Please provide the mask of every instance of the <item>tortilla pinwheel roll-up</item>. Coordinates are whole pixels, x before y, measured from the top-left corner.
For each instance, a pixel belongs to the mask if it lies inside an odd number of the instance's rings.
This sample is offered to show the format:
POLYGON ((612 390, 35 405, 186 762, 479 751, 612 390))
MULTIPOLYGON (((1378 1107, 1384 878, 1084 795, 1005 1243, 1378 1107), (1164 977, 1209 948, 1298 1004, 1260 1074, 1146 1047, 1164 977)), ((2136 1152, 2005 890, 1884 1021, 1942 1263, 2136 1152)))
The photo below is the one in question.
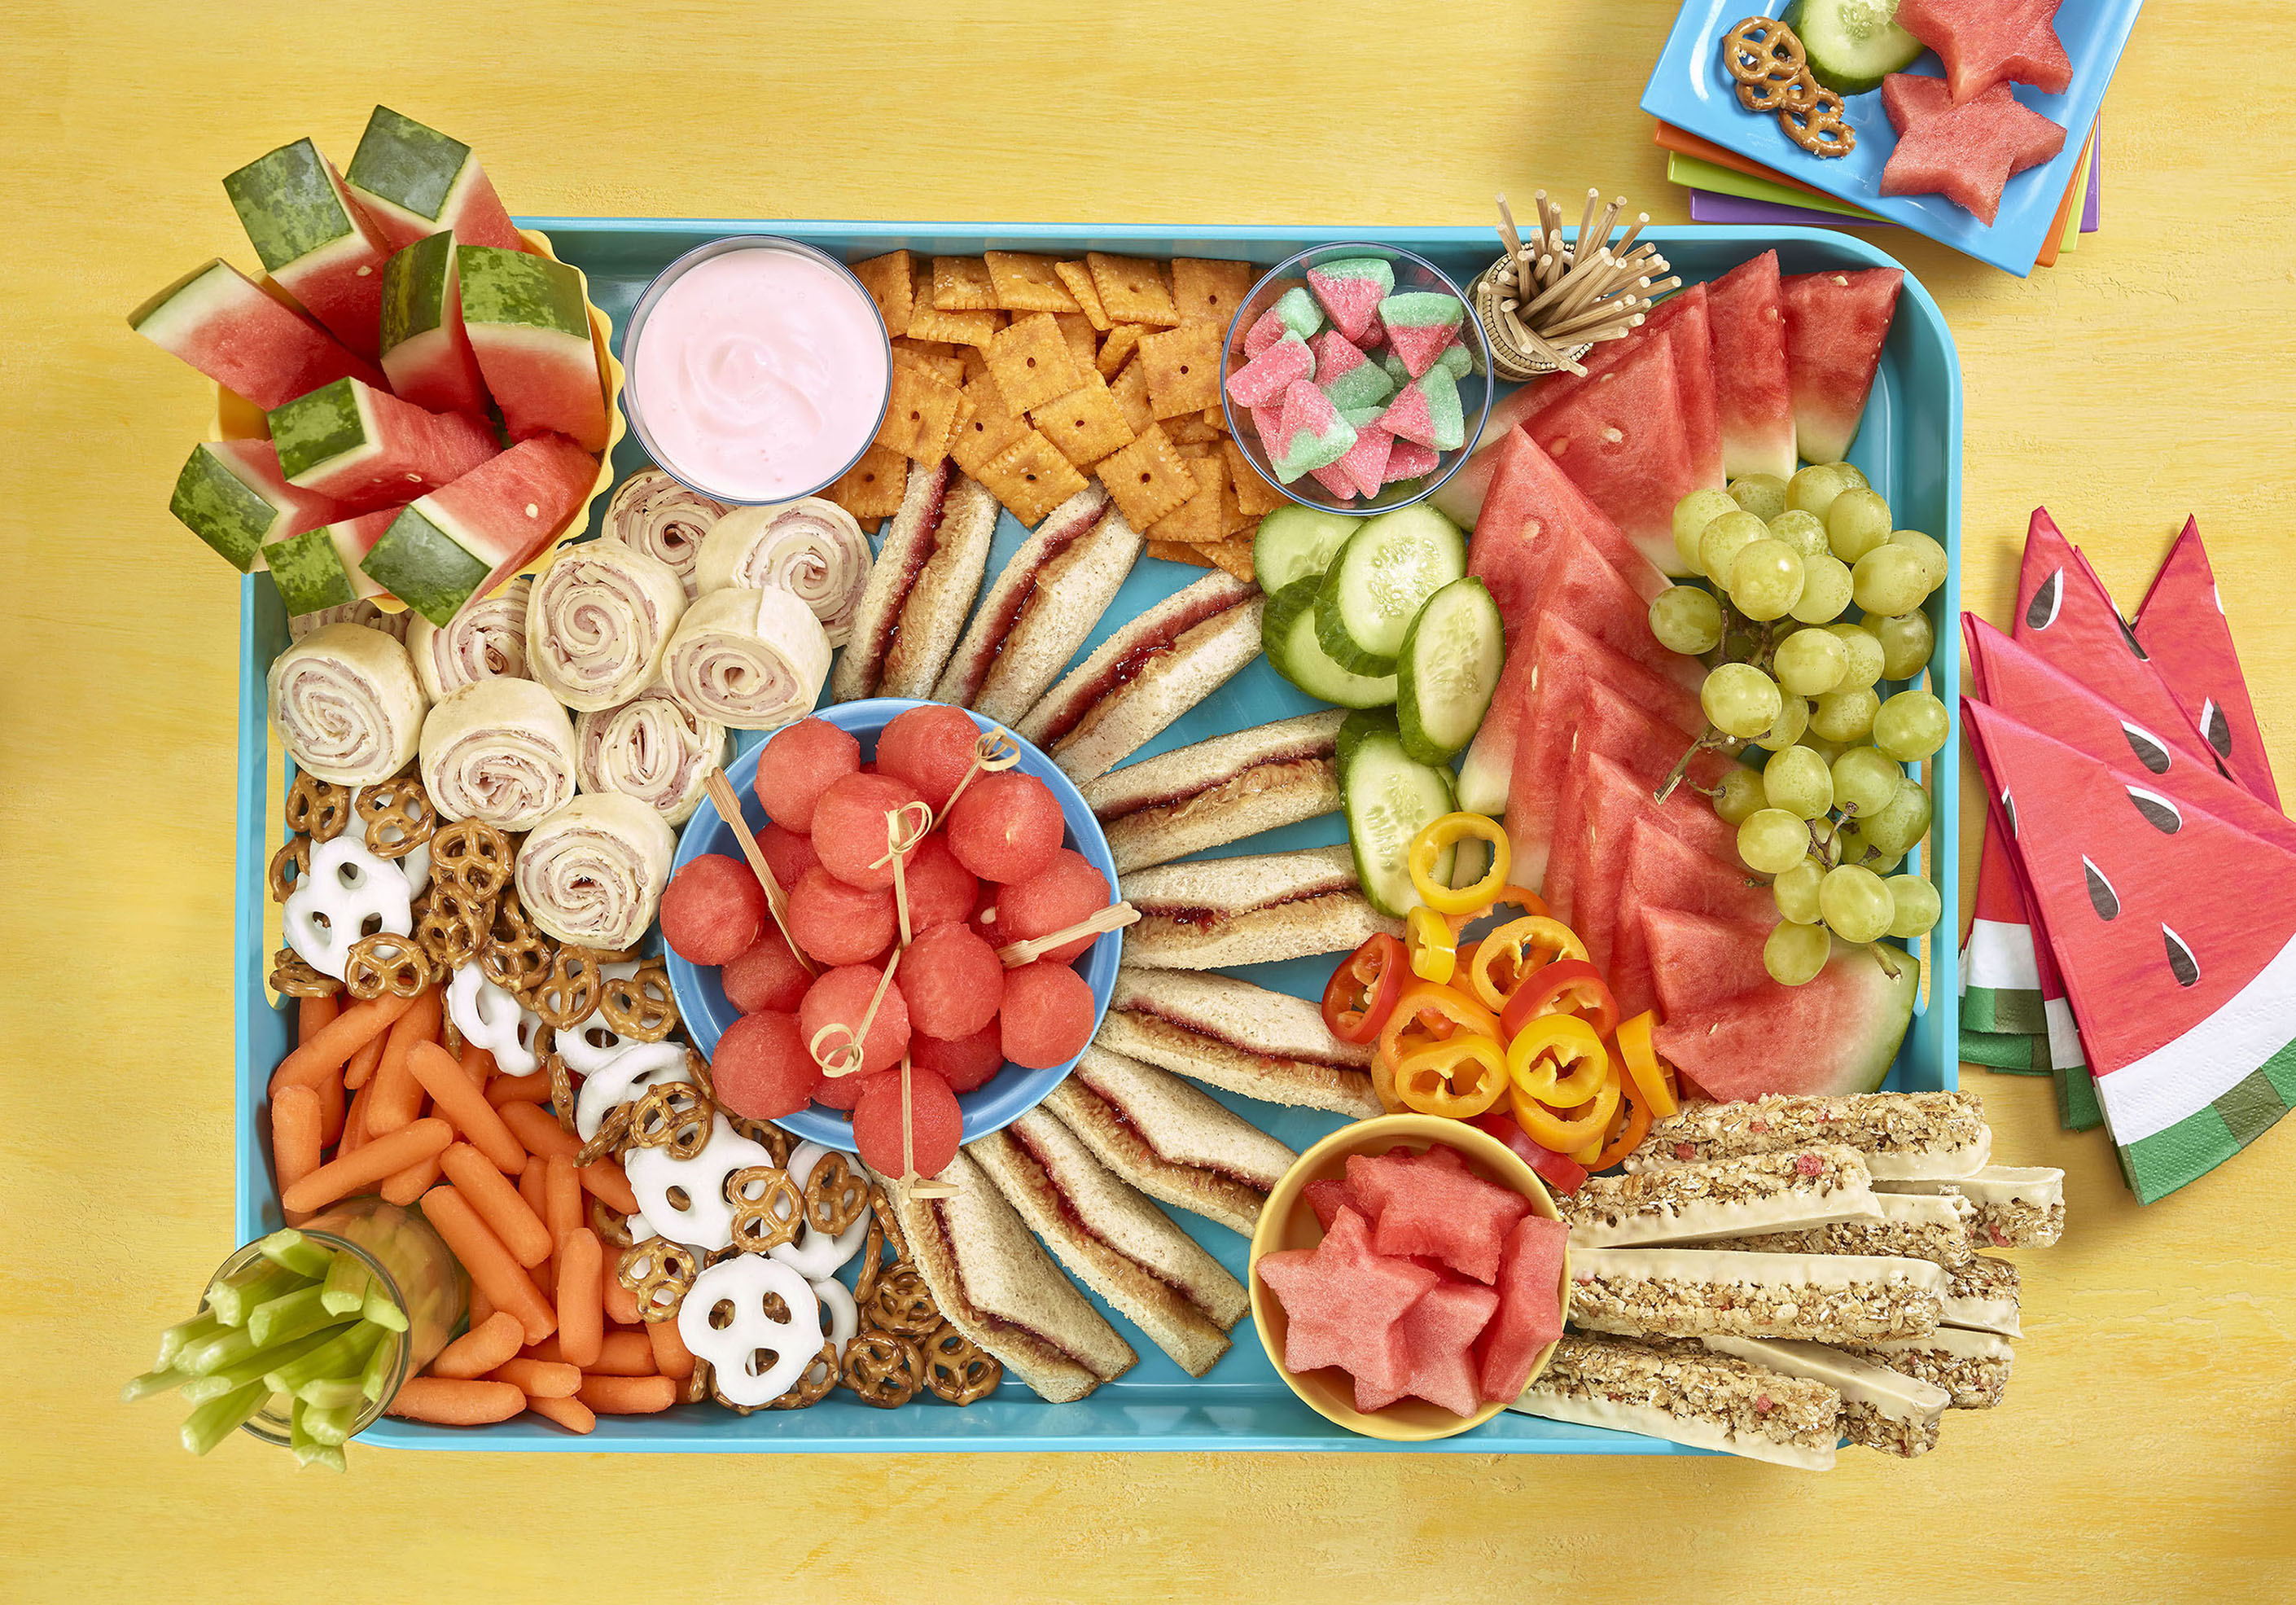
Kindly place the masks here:
POLYGON ((518 852, 514 886, 532 923, 560 942, 600 950, 624 950, 637 943, 656 914, 660 895, 668 881, 676 844, 674 834, 652 805, 618 793, 581 795, 533 827, 518 852))
POLYGON ((620 793, 650 804, 670 827, 683 824, 697 810, 709 772, 724 762, 726 745, 726 728, 685 707, 665 687, 657 684, 614 709, 580 713, 574 724, 578 785, 585 794, 620 793))
POLYGON ((269 717, 298 769, 328 783, 355 786, 374 783, 396 774, 416 753, 427 704, 404 646, 389 633, 346 622, 322 626, 291 646, 275 659, 267 675, 266 697, 269 717))
POLYGON ((313 631, 330 624, 346 622, 365 625, 404 643, 408 638, 412 621, 418 616, 410 609, 394 613, 384 612, 371 596, 348 603, 289 618, 290 639, 299 641, 313 631))
POLYGON ((475 819, 510 833, 526 830, 573 799, 578 786, 574 733, 567 713, 547 690, 529 680, 497 678, 466 686, 434 705, 422 725, 420 776, 440 818, 450 821, 475 819))
POLYGON ((526 623, 532 581, 529 576, 513 576, 496 594, 468 603, 444 629, 409 609, 406 642, 419 683, 434 704, 470 684, 494 678, 527 679, 526 623))
POLYGON ((687 611, 663 663, 662 679, 680 703, 701 716, 734 729, 770 729, 803 716, 813 710, 830 663, 831 646, 820 623, 805 603, 786 590, 731 588, 704 593, 687 611))
POLYGON ((562 547, 533 585, 527 614, 527 658, 531 676, 568 706, 578 711, 600 711, 625 702, 659 677, 664 652, 686 607, 685 589, 671 567, 617 540, 603 540, 562 547))
POLYGON ((832 649, 849 640, 873 560, 867 539, 851 514, 826 499, 810 497, 789 503, 742 508, 727 514, 702 540, 696 574, 702 595, 726 588, 783 588, 799 597, 819 620, 832 649))
POLYGON ((730 509, 726 505, 690 489, 658 468, 637 472, 616 490, 604 515, 603 529, 605 539, 620 540, 632 548, 660 560, 678 575, 688 602, 697 595, 695 561, 704 539, 730 509))

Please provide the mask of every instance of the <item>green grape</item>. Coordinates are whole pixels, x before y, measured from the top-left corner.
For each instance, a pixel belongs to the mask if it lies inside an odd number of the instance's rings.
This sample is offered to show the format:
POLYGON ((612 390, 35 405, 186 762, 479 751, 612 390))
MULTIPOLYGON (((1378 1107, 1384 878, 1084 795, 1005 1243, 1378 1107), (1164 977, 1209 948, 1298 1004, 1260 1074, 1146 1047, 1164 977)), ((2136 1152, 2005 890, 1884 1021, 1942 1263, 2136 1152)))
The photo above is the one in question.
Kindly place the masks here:
POLYGON ((1840 621, 1828 627, 1831 632, 1841 640, 1847 651, 1848 662, 1843 679, 1836 689, 1842 691, 1873 687, 1882 677, 1885 658, 1880 641, 1875 636, 1858 626, 1840 621))
POLYGON ((1867 489, 1847 491, 1833 502, 1826 514, 1825 526, 1831 548, 1844 563, 1854 564, 1869 550, 1889 541, 1892 520, 1891 511, 1884 499, 1867 489))
POLYGON ((1756 771, 1742 765, 1734 767, 1722 778, 1714 800, 1715 811, 1723 821, 1733 826, 1740 825, 1755 811, 1767 805, 1762 777, 1756 771))
POLYGON ((1771 887, 1782 918, 1795 924, 1808 926, 1820 923, 1819 888, 1827 870, 1813 860, 1807 859, 1775 876, 1771 887))
POLYGON ((1767 807, 1786 811, 1803 820, 1814 819, 1828 811, 1834 804, 1834 786, 1823 760, 1808 749, 1790 745, 1775 753, 1763 768, 1762 778, 1767 807))
POLYGON ((1702 707, 1708 720, 1724 734, 1748 740, 1765 732, 1780 714, 1783 699, 1776 683, 1758 669, 1743 663, 1724 663, 1707 675, 1701 689, 1702 707))
POLYGON ((1859 557, 1852 566, 1853 595, 1859 608, 1887 615, 1914 611, 1926 598, 1930 589, 1921 557, 1907 547, 1883 543, 1859 557))
POLYGON ((1791 616, 1800 622, 1816 625, 1828 624, 1839 618, 1850 603, 1854 590, 1849 567, 1829 553, 1804 559, 1804 584, 1801 596, 1791 611, 1791 616))
POLYGON ((1751 542, 1740 549, 1733 561, 1729 588, 1733 603, 1750 619, 1764 621, 1784 617, 1800 597, 1803 582, 1801 557, 1786 543, 1770 538, 1751 542))
POLYGON ((1902 770, 1877 749, 1868 745, 1850 748, 1835 760, 1832 769, 1832 783, 1837 803, 1846 814, 1860 818, 1874 817, 1893 799, 1905 777, 1902 770))
POLYGON ((1809 703, 1802 697, 1788 696, 1783 698, 1780 713, 1768 728, 1753 739, 1758 745, 1774 753, 1795 745, 1806 729, 1809 711, 1809 703))
POLYGON ((1871 490, 1870 482, 1861 470, 1847 461, 1831 465, 1841 477, 1845 490, 1871 490))
POLYGON ((1731 482, 1728 493, 1740 507, 1767 522, 1786 510, 1787 482, 1775 475, 1753 473, 1731 482))
POLYGON ((1698 571, 1718 585, 1727 588, 1736 555, 1746 546, 1767 537, 1767 525, 1752 514, 1740 511, 1723 514, 1710 523, 1701 536, 1698 571))
POLYGON ((1895 694, 1879 707, 1873 719, 1874 743, 1884 753, 1902 762, 1916 762, 1942 748, 1950 729, 1948 712, 1941 701, 1925 690, 1911 689, 1895 694))
POLYGON ((1926 615, 1919 611, 1896 615, 1882 615, 1868 613, 1862 614, 1858 626, 1874 635, 1882 644, 1883 654, 1882 679, 1905 679, 1917 676, 1927 663, 1934 646, 1934 630, 1926 615))
POLYGON ((1751 815, 1738 828, 1737 844, 1741 858, 1750 868, 1763 874, 1777 874, 1801 861, 1809 849, 1808 826, 1803 820, 1784 810, 1766 807, 1751 815))
POLYGON ((1933 592, 1945 583, 1950 573, 1948 556, 1941 545, 1927 534, 1917 530, 1906 529, 1892 531, 1888 537, 1889 543, 1913 551, 1921 560, 1925 580, 1930 591, 1933 592))
POLYGON ((1815 751, 1831 765, 1846 748, 1843 744, 1830 741, 1807 729, 1797 744, 1815 751))
POLYGON ((1903 852, 1890 852, 1875 843, 1864 822, 1853 819, 1841 823, 1836 835, 1839 862, 1868 869, 1877 875, 1887 875, 1895 870, 1904 857, 1903 852))
POLYGON ((1861 824, 1865 839, 1886 854, 1902 855, 1919 844, 1929 830, 1932 804, 1928 790, 1917 781, 1907 777, 1889 803, 1861 824))
POLYGON ((1785 542, 1805 559, 1826 555, 1829 549, 1826 523, 1815 514, 1797 509, 1789 509, 1768 521, 1771 537, 1785 542))
POLYGON ((1767 975, 1784 985, 1797 986, 1811 981, 1822 972, 1831 951, 1831 941, 1824 926, 1787 921, 1774 927, 1764 942, 1763 962, 1767 975))
POLYGON ((1941 900, 1938 892, 1924 877, 1914 875, 1901 875, 1890 877, 1885 884, 1894 901, 1895 914, 1888 932, 1892 936, 1910 939, 1925 934, 1935 926, 1941 913, 1941 900))
POLYGON ((1697 586, 1676 584, 1663 591, 1652 602, 1648 615, 1652 634, 1669 651, 1697 657, 1713 649, 1722 640, 1723 624, 1720 605, 1711 593, 1697 586))
POLYGON ((1847 671, 1848 651, 1840 639, 1823 629, 1804 629, 1791 635, 1778 646, 1774 662, 1776 677, 1785 691, 1804 697, 1822 695, 1836 688, 1847 671))
POLYGON ((1845 941, 1860 944, 1875 941, 1888 930, 1894 914, 1893 901, 1882 877, 1867 868, 1846 863, 1828 871, 1820 887, 1820 904, 1824 924, 1845 941))
POLYGON ((1672 513, 1672 535, 1677 550, 1693 573, 1698 571, 1698 544, 1705 527, 1718 516, 1738 510, 1737 504, 1725 492, 1708 488, 1692 491, 1678 501, 1672 513))
POLYGON ((1837 465, 1814 465, 1800 469, 1788 482, 1786 500, 1787 508, 1808 511, 1824 519, 1833 501, 1849 487, 1837 465))
POLYGON ((1833 692, 1815 700, 1808 726, 1828 740, 1852 745, 1866 740, 1880 701, 1873 690, 1865 687, 1833 692))

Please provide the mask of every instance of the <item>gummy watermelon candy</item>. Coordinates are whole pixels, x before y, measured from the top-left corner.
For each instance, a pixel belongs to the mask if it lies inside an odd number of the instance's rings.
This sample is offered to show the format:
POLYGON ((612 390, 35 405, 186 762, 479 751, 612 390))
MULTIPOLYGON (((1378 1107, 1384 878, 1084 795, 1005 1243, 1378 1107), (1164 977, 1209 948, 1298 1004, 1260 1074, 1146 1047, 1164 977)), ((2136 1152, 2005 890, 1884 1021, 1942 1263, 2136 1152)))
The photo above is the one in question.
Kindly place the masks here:
POLYGON ((1725 471, 1731 479, 1758 473, 1789 478, 1797 467, 1792 387, 1789 376, 1785 321, 1776 251, 1771 249, 1741 265, 1709 286, 1708 320, 1711 329, 1718 429, 1725 471))
POLYGON ((1684 420, 1674 349, 1669 342, 1637 342, 1638 350, 1628 360, 1563 393, 1524 424, 1532 438, 1661 572, 1680 572, 1684 564, 1672 539, 1672 509, 1684 495, 1706 484, 1692 450, 1684 420))
POLYGON ((2262 737, 2226 619, 2222 601, 2195 520, 2188 519, 2138 608, 2132 630, 2172 691, 2234 778, 2253 794, 2277 809, 2279 797, 2262 737))
POLYGON ((1402 1392, 1406 1363, 1397 1324, 1406 1311, 1440 1280, 1439 1274, 1403 1259, 1374 1253, 1367 1222, 1352 1208, 1341 1207, 1315 1249, 1278 1251, 1260 1255, 1253 1269, 1283 1308, 1287 1322, 1283 1364, 1297 1374, 1337 1365, 1373 1388, 1402 1392))
POLYGON ((1385 332, 1389 349, 1402 361, 1410 377, 1416 379, 1429 371, 1449 348, 1464 318, 1464 305, 1456 297, 1440 292, 1408 292, 1386 297, 1379 305, 1379 325, 1385 332))
POLYGON ((1264 439, 1272 465, 1280 481, 1288 484, 1309 471, 1336 463, 1354 443, 1355 432, 1324 394, 1309 380, 1293 380, 1283 391, 1275 432, 1264 439))
MULTIPOLYGON (((1292 382, 1313 379, 1317 368, 1312 349, 1297 333, 1286 329, 1228 376, 1226 391, 1236 403, 1253 409, 1275 407, 1292 382)), ((1268 439, 1267 430, 1260 431, 1263 440, 1268 439)))
POLYGON ((1781 281, 1798 452, 1800 458, 1815 465, 1844 461, 1856 437, 1893 317, 1904 271, 1896 268, 1852 271, 1835 270, 1786 277, 1781 281))
POLYGON ((1934 102, 1906 92, 1884 103, 1901 132, 1880 179, 1880 193, 1886 195, 1938 193, 1968 210, 1988 226, 1997 217, 2001 196, 2009 177, 2054 159, 2064 144, 2065 128, 2016 102, 2005 84, 1997 84, 1969 102, 1943 110, 1931 110, 1934 102))
POLYGON ((1309 344, 1314 357, 1313 378, 1343 415, 1356 408, 1377 407, 1386 403, 1398 388, 1382 366, 1373 362, 1335 328, 1318 333, 1309 344))
POLYGON ((1503 1247, 1497 1285, 1500 1305, 1478 1343, 1479 1389, 1484 1401, 1511 1403, 1521 1395, 1539 1358, 1562 1333, 1564 1317, 1562 1286, 1568 1245, 1568 1228, 1561 1222, 1533 1214, 1525 1215, 1511 1230, 1503 1247))
POLYGON ((1384 259, 1366 257, 1335 260, 1308 269, 1306 275, 1308 289, 1336 325, 1352 342, 1365 344, 1381 301, 1394 290, 1393 267, 1384 259))
POLYGON ((2053 22, 2062 0, 1898 0, 1896 23, 1935 52, 1944 65, 1954 102, 1965 104, 1996 85, 2013 80, 2030 83, 2051 94, 2061 94, 2070 86, 2071 65, 2053 22))

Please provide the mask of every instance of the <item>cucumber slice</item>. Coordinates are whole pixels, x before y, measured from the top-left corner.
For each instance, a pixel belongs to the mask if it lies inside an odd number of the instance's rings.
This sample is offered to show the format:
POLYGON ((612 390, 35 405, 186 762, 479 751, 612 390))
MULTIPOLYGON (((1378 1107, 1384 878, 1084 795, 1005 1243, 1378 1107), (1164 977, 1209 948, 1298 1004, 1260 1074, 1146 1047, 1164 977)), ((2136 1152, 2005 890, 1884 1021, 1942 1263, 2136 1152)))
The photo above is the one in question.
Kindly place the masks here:
POLYGON ((1481 580, 1471 576, 1452 582, 1431 596, 1407 629, 1398 662, 1398 713, 1401 744, 1411 757, 1424 763, 1445 763, 1467 747, 1480 725, 1492 696, 1505 654, 1504 632, 1497 607, 1481 580))
POLYGON ((1910 65, 1925 47, 1895 21, 1898 0, 1796 0, 1781 19, 1802 41, 1812 76, 1823 86, 1844 96, 1866 93, 1880 87, 1884 78, 1910 65))
MULTIPOLYGON (((1426 824, 1455 810, 1452 778, 1447 770, 1414 761, 1406 753, 1395 716, 1382 711, 1353 712, 1343 723, 1337 747, 1343 802, 1357 874, 1365 897, 1380 911, 1398 918, 1423 901, 1410 878, 1406 860, 1412 840, 1426 824)), ((1431 873, 1438 885, 1449 885, 1455 851, 1447 847, 1438 857, 1431 873)))
POLYGON ((1254 579, 1269 597, 1303 577, 1321 578, 1341 547, 1364 521, 1292 503, 1288 503, 1263 515, 1253 541, 1254 579))
POLYGON ((1263 613, 1263 649, 1267 659, 1279 673, 1308 696, 1335 705, 1352 708, 1384 707, 1396 702, 1398 685, 1396 676, 1369 677, 1352 674, 1332 661, 1317 640, 1316 604, 1321 575, 1313 573, 1294 580, 1269 596, 1263 613))
POLYGON ((1322 646, 1339 666, 1356 674, 1382 676, 1393 672, 1409 623, 1431 595, 1465 574, 1466 540, 1458 527, 1428 504, 1419 503, 1371 518, 1352 534, 1324 576, 1317 605, 1317 632, 1322 646))

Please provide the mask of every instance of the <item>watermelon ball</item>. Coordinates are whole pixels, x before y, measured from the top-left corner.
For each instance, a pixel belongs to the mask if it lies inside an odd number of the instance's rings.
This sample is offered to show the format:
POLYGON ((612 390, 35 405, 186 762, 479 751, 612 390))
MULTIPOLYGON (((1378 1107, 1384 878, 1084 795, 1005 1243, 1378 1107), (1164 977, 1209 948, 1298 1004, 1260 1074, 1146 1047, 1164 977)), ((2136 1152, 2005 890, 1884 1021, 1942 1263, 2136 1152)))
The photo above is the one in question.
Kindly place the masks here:
POLYGON ((966 1037, 950 1040, 914 1034, 911 1041, 912 1064, 939 1074, 956 1093, 969 1092, 989 1082, 1005 1065, 999 1027, 995 1020, 966 1037))
POLYGON ((854 737, 821 719, 810 718, 791 725, 774 736, 760 752, 756 781, 757 794, 771 819, 789 829, 801 834, 810 832, 816 806, 824 792, 836 781, 857 771, 859 764, 859 744, 854 737))
MULTIPOLYGON (((1057 849, 1051 865, 1027 879, 1002 888, 998 920, 1009 941, 1032 940, 1074 925, 1111 904, 1111 895, 1107 879, 1080 854, 1068 848, 1057 849)), ((1085 935, 1041 954, 1041 958, 1063 965, 1080 958, 1096 938, 1085 935)))
POLYGON ((914 1030, 943 1039, 960 1038, 983 1029, 996 1017, 1003 995, 1004 970, 989 944, 962 924, 940 924, 917 935, 905 954, 898 975, 914 1030))
POLYGON ((791 931, 801 950, 824 966, 858 965, 879 958, 892 945, 898 926, 895 900, 890 890, 869 891, 848 885, 817 865, 805 872, 790 892, 786 910, 791 931))
MULTIPOLYGON (((824 1028, 835 1023, 857 1032, 882 974, 882 967, 864 963, 837 967, 824 971, 807 992, 798 1013, 808 1048, 824 1028)), ((887 987, 862 1048, 862 1072, 882 1069, 897 1063, 908 1046, 910 1029, 906 999, 897 980, 887 987)))
POLYGON ((867 1075, 857 1073, 840 1077, 832 1077, 824 1074, 816 1090, 815 1102, 822 1107, 849 1112, 855 1107, 867 1075))
POLYGON ((890 721, 879 737, 875 755, 878 772, 909 783, 937 812, 943 808, 972 764, 980 730, 962 709, 941 704, 926 704, 906 710, 890 721))
POLYGON ((769 822, 754 832, 758 844, 779 886, 785 892, 795 885, 806 871, 820 860, 808 836, 769 822))
MULTIPOLYGON (((938 1076, 912 1066, 908 1096, 910 1140, 906 1154, 920 1176, 936 1175, 953 1161, 962 1140, 963 1118, 955 1092, 938 1076)), ((852 1114, 855 1146, 863 1162, 882 1174, 898 1176, 905 1173, 902 1075, 898 1068, 867 1076, 852 1114)))
POLYGON ((767 1010, 793 1015, 814 978, 800 962, 779 930, 769 924, 749 950, 724 965, 719 977, 728 1001, 744 1016, 767 1010))
POLYGON ((1001 1013, 1001 1041, 1005 1059, 1028 1068, 1049 1068, 1076 1058, 1090 1041, 1095 1025, 1096 1003, 1090 985, 1069 966, 1042 959, 1005 972, 1001 1013))
POLYGON ((937 833, 923 841, 904 868, 912 934, 939 925, 969 921, 978 902, 980 882, 957 861, 942 834, 937 833))
POLYGON ((812 1102, 824 1076, 808 1051, 798 1016, 780 1009, 744 1014, 724 1032, 711 1058, 711 1074, 718 1101, 731 1112, 750 1119, 776 1119, 800 1110, 812 1102))
POLYGON ((960 863, 983 880, 1005 883, 1024 879, 1047 867, 1064 834, 1064 822, 1058 802, 1043 781, 1014 770, 983 774, 976 778, 951 810, 947 827, 950 847, 960 863))
POLYGON ((823 793, 813 814, 812 841, 824 868, 849 885, 873 891, 892 885, 893 865, 888 855, 889 835, 888 813, 922 800, 910 785, 888 776, 853 774, 837 780, 823 793))
POLYGON ((742 955, 756 942, 767 918, 763 888, 746 863, 721 854, 705 854, 693 859, 677 871, 661 894, 660 911, 663 938, 676 954, 697 965, 721 965, 742 955))

